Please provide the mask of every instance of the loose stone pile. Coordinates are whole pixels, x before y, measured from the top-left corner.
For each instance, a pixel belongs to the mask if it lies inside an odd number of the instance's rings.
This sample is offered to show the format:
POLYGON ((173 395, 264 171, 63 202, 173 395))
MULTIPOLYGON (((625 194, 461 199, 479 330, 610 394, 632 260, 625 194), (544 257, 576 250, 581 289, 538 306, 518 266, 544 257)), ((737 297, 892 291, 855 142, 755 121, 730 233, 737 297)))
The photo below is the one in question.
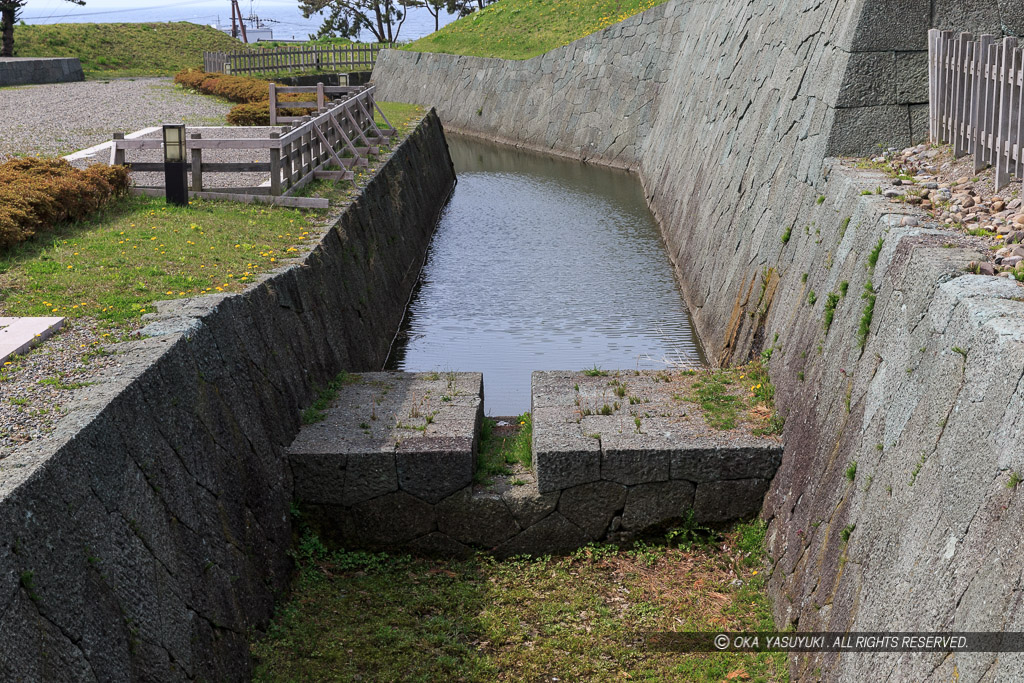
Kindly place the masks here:
MULTIPOLYGON (((963 230, 964 234, 983 239, 993 255, 993 261, 972 262, 970 269, 979 274, 1024 280, 1024 206, 1024 201, 1020 196, 1020 180, 1014 180, 997 193, 985 189, 994 186, 993 168, 975 173, 973 155, 955 159, 950 148, 920 145, 900 151, 893 149, 871 160, 872 164, 895 176, 891 186, 880 193, 892 201, 917 207, 931 215, 941 226, 963 230)), ((920 221, 916 216, 905 216, 902 225, 917 225, 920 221)))

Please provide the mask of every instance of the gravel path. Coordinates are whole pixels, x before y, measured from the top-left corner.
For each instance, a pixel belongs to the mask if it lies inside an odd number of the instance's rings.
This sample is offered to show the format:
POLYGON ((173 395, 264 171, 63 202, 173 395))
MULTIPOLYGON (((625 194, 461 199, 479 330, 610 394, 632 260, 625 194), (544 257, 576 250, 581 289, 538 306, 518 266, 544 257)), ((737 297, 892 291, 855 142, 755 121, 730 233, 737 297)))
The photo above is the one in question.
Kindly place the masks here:
POLYGON ((224 117, 233 105, 213 98, 191 93, 175 87, 170 78, 139 78, 26 86, 0 89, 0 162, 15 154, 36 154, 65 155, 110 140, 114 132, 130 132, 164 123, 185 123, 189 125, 225 125, 224 117))

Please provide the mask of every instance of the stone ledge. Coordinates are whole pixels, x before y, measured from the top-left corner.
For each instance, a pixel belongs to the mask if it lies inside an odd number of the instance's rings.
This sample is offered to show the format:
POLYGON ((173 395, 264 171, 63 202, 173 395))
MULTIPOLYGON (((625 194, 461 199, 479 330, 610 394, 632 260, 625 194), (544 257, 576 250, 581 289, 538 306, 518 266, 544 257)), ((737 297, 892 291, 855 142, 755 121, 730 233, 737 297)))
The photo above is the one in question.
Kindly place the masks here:
POLYGON ((0 87, 37 84, 84 81, 84 73, 78 58, 0 58, 0 87))
POLYGON ((756 515, 783 453, 778 438, 751 434, 747 415, 742 414, 737 428, 726 432, 709 428, 701 411, 682 396, 705 372, 623 372, 596 377, 574 372, 535 372, 532 381, 534 472, 517 465, 512 475, 500 476, 487 486, 473 483, 476 437, 482 417, 482 375, 470 373, 423 374, 373 373, 351 377, 320 423, 306 426, 289 449, 295 493, 307 520, 325 540, 350 548, 393 550, 447 557, 461 557, 479 550, 503 556, 568 552, 590 542, 627 542, 680 521, 690 510, 696 523, 721 524, 756 515))

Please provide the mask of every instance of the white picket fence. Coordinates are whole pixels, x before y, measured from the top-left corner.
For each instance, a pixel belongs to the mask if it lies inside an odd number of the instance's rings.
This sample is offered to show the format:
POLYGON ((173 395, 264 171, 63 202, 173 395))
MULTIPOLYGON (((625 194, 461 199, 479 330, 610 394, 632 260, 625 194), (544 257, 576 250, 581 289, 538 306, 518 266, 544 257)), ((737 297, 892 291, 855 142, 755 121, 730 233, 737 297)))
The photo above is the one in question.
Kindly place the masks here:
POLYGON ((1024 155, 1021 144, 1024 133, 1024 54, 1016 38, 984 34, 975 38, 972 34, 931 29, 929 35, 930 135, 932 142, 952 144, 955 157, 973 154, 976 171, 995 165, 996 191, 1006 186, 1012 176, 1024 179, 1024 155))

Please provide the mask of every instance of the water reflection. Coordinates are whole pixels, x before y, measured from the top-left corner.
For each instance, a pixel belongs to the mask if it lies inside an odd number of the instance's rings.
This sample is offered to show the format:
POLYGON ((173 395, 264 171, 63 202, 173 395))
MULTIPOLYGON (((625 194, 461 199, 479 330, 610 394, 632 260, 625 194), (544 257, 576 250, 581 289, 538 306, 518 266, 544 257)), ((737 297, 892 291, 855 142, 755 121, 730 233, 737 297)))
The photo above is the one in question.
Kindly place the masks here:
POLYGON ((388 369, 416 371, 483 371, 488 415, 514 415, 530 409, 530 373, 534 370, 601 368, 660 368, 667 361, 699 364, 703 358, 672 273, 672 267, 637 180, 628 174, 450 135, 449 144, 459 181, 431 245, 424 273, 388 363, 388 369))

